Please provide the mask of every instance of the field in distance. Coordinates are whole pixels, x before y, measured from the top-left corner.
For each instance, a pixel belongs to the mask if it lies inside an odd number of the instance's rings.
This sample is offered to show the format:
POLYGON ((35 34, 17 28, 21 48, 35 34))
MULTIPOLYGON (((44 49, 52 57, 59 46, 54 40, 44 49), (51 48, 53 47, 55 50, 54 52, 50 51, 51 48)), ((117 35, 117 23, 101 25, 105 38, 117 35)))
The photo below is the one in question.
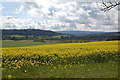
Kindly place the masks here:
MULTIPOLYGON (((42 42, 31 40, 21 40, 17 41, 13 40, 4 40, 0 41, 1 43, 2 41, 2 45, 3 49, 5 47, 22 47, 29 46, 42 45, 54 44, 65 43, 82 43, 83 42, 84 43, 86 41, 82 40, 44 40, 44 42, 42 42)), ((92 40, 91 39, 91 41, 92 41, 92 40)))
POLYGON ((118 53, 119 55, 118 48, 118 41, 99 41, 101 42, 97 42, 79 43, 65 43, 59 44, 41 45, 33 46, 19 47, 2 48, 3 52, 3 78, 10 78, 8 77, 17 78, 118 78, 118 53))
POLYGON ((18 41, 10 40, 2 40, 2 47, 18 47, 31 46, 40 45, 53 44, 60 43, 58 42, 50 42, 46 43, 40 42, 35 42, 32 40, 22 40, 18 41))

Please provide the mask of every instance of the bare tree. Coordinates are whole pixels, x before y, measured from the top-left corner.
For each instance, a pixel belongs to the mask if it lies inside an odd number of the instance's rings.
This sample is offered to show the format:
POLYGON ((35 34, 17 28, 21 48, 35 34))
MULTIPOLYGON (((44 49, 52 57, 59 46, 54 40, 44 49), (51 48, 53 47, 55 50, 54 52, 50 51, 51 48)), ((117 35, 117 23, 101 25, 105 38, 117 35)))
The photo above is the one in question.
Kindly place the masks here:
POLYGON ((105 12, 108 11, 117 6, 120 5, 120 1, 110 1, 106 2, 102 1, 102 6, 101 10, 105 12))

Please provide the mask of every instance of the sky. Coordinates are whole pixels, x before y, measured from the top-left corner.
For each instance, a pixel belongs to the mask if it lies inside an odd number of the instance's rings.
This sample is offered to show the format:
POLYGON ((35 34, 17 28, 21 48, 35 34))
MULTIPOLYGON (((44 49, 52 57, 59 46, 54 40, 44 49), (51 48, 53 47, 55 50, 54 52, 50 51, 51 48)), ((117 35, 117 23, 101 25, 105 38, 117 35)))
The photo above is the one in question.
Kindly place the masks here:
POLYGON ((91 2, 84 2, 70 1, 44 0, 33 0, 30 2, 8 2, 4 2, 0 3, 0 15, 1 21, 2 23, 0 25, 2 30, 3 29, 39 29, 57 31, 68 31, 72 30, 81 31, 99 31, 110 32, 114 32, 118 31, 118 12, 117 7, 114 8, 107 12, 104 12, 100 10, 101 6, 100 7, 101 3, 91 2))

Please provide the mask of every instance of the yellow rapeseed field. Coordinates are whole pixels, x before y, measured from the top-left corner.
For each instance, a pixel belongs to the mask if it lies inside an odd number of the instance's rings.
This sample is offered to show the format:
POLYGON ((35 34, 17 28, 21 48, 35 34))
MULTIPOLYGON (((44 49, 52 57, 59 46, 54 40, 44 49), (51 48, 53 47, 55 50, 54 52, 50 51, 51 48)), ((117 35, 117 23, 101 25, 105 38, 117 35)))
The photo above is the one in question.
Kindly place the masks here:
POLYGON ((23 66, 34 66, 47 65, 62 64, 69 65, 85 63, 89 63, 108 62, 112 62, 117 61, 118 55, 118 41, 99 41, 101 42, 97 42, 79 43, 70 43, 60 44, 44 45, 36 46, 20 47, 2 48, 2 52, 3 62, 2 67, 3 65, 3 69, 10 68, 14 69, 21 68, 23 66))

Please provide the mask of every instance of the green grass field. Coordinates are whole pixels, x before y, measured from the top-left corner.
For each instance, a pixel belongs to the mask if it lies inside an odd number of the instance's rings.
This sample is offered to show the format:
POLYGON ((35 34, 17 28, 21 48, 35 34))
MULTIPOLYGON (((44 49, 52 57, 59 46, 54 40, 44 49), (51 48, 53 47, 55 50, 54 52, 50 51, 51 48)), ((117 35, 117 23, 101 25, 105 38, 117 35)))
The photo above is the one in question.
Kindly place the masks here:
POLYGON ((112 64, 110 63, 89 63, 91 64, 86 64, 80 65, 78 64, 70 66, 69 65, 65 67, 65 65, 63 65, 57 66, 59 65, 54 65, 54 67, 57 67, 54 69, 53 70, 53 65, 45 66, 47 65, 39 66, 31 67, 29 68, 24 66, 23 68, 14 70, 12 69, 8 69, 3 71, 3 78, 7 78, 9 76, 7 75, 12 75, 13 78, 118 78, 118 67, 117 63, 112 64))
MULTIPOLYGON (((1 46, 0 47, 3 47, 3 48, 6 47, 22 47, 29 46, 42 45, 54 44, 65 43, 67 42, 68 43, 72 40, 47 40, 47 41, 43 43, 44 42, 35 42, 32 40, 22 40, 18 41, 10 40, 2 40, 1 42, 0 40, 0 44, 1 46)), ((73 42, 77 42, 75 41, 79 42, 83 42, 81 41, 73 40, 73 42)))
POLYGON ((23 40, 19 41, 7 40, 3 40, 2 43, 2 47, 19 47, 30 46, 41 45, 52 44, 56 44, 60 42, 53 42, 45 43, 39 42, 35 42, 31 40, 23 40))

